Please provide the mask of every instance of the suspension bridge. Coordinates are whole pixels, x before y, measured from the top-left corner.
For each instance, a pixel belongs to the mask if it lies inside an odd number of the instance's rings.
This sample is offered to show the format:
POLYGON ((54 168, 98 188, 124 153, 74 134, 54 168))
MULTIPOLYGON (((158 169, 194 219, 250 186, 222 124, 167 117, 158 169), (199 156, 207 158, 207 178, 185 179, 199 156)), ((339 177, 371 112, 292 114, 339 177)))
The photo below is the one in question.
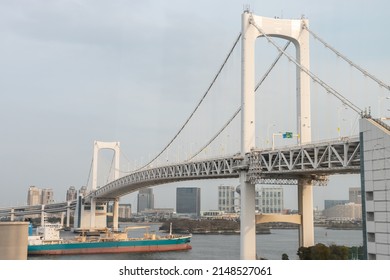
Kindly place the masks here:
MULTIPOLYGON (((371 80, 387 92, 390 86, 347 58, 310 29, 308 19, 283 19, 260 17, 246 10, 242 15, 242 29, 223 63, 205 93, 174 136, 162 150, 148 162, 123 176, 120 175, 119 156, 120 152, 119 143, 95 141, 93 163, 91 170, 93 177, 89 193, 72 205, 76 210, 75 224, 83 228, 96 229, 99 211, 96 206, 113 202, 114 229, 118 229, 118 212, 119 198, 142 188, 181 181, 238 178, 240 183, 241 209, 240 215, 241 227, 240 239, 241 259, 256 259, 255 225, 262 220, 255 215, 255 184, 297 185, 298 193, 298 220, 294 216, 291 221, 299 224, 299 246, 314 246, 313 203, 313 185, 327 185, 330 176, 337 174, 359 174, 363 172, 365 150, 362 143, 364 133, 328 140, 312 141, 311 82, 321 87, 327 95, 331 96, 367 123, 389 134, 389 128, 383 121, 372 118, 369 109, 361 108, 310 70, 309 37, 313 37, 349 65, 371 80), (215 84, 234 51, 241 44, 241 104, 227 120, 200 149, 179 162, 158 164, 196 115, 215 84), (283 56, 296 68, 295 86, 296 90, 296 129, 297 145, 285 147, 275 147, 274 140, 272 147, 259 147, 256 142, 256 105, 255 94, 276 66, 283 56), (240 149, 229 155, 200 157, 224 132, 237 118, 241 118, 240 131, 240 149), (258 38, 263 38, 277 51, 277 55, 263 76, 255 84, 255 43, 258 38), (98 154, 101 149, 109 149, 114 151, 114 168, 115 172, 113 180, 102 186, 98 186, 97 179, 98 167, 97 162, 98 154), (291 43, 296 47, 295 57, 287 51, 291 43), (280 46, 278 39, 287 40, 287 44, 280 46)), ((280 214, 266 220, 278 221, 280 214)), ((60 204, 61 209, 67 206, 60 204)), ((380 144, 387 147, 386 143, 380 144)))

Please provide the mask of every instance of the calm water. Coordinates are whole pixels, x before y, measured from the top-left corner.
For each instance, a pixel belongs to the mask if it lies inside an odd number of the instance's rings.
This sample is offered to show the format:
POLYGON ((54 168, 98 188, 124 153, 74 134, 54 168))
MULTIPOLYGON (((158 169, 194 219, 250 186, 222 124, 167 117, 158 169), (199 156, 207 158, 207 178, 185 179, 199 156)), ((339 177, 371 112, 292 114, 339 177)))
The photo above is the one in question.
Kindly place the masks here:
MULTIPOLYGON (((187 251, 156 253, 109 254, 62 256, 53 256, 29 257, 29 259, 54 259, 67 260, 65 259, 79 260, 86 259, 90 260, 113 259, 124 260, 128 259, 139 260, 226 260, 236 260, 240 259, 240 240, 239 235, 193 235, 191 241, 192 249, 187 251)), ((290 259, 298 259, 296 254, 298 247, 298 230, 294 229, 271 229, 271 234, 257 235, 257 255, 272 260, 280 260, 283 253, 286 253, 290 259)), ((319 227, 315 227, 315 242, 327 245, 336 244, 336 245, 359 246, 363 244, 362 230, 332 230, 319 227)))

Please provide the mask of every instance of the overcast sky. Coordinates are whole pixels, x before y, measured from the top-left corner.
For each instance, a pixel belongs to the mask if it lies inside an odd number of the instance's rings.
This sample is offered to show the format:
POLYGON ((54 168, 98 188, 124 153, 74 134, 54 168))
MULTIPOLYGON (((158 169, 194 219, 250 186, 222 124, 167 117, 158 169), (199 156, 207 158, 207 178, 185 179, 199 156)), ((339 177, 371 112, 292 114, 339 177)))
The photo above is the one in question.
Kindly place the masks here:
MULTIPOLYGON (((79 187, 88 183, 94 141, 119 141, 122 149, 121 161, 131 168, 144 162, 159 153, 175 134, 201 98, 241 29, 241 14, 247 5, 257 15, 268 17, 299 18, 304 15, 310 22, 310 28, 352 60, 388 84, 390 74, 389 61, 390 1, 240 1, 226 0, 200 1, 64 0, 0 0, 0 95, 1 99, 0 178, 0 206, 26 205, 28 186, 54 189, 56 201, 63 201, 69 186, 79 187)), ((349 98, 363 108, 370 106, 375 113, 384 116, 389 108, 385 97, 388 93, 352 70, 332 54, 321 55, 328 51, 311 37, 311 68, 336 84, 342 84, 349 98), (347 76, 339 79, 341 72, 347 76)), ((258 142, 260 146, 270 144, 270 134, 293 127, 295 96, 277 98, 285 90, 280 84, 287 85, 294 94, 294 66, 286 61, 269 81, 261 104, 258 142)), ((239 105, 239 52, 235 53, 231 66, 216 89, 224 89, 229 82, 230 95, 214 97, 204 108, 204 115, 169 156, 177 158, 194 151, 208 140, 207 136, 200 140, 194 138, 204 134, 197 129, 206 125, 210 136, 226 121, 239 105)), ((217 209, 217 185, 226 183, 236 185, 237 181, 221 181, 180 183, 155 188, 155 207, 175 207, 175 187, 180 186, 202 186, 202 210, 217 209)), ((355 118, 329 101, 328 114, 313 116, 313 127, 318 124, 314 135, 321 139, 324 131, 328 131, 329 137, 337 135, 337 127, 357 133, 355 118)), ((324 199, 348 199, 348 187, 359 186, 359 176, 334 176, 327 187, 315 188, 315 206, 322 208, 324 199)), ((259 49, 270 48, 257 56, 264 61, 272 60, 278 52, 263 40, 259 49)), ((295 186, 286 188, 286 208, 296 208, 295 186)), ((233 129, 227 143, 219 144, 222 149, 234 151, 233 129)), ((322 99, 313 97, 313 111, 323 109, 322 99)), ((135 194, 121 200, 135 204, 135 194)), ((321 90, 314 85, 311 93, 321 95, 321 90)), ((102 155, 109 161, 110 154, 102 155)))

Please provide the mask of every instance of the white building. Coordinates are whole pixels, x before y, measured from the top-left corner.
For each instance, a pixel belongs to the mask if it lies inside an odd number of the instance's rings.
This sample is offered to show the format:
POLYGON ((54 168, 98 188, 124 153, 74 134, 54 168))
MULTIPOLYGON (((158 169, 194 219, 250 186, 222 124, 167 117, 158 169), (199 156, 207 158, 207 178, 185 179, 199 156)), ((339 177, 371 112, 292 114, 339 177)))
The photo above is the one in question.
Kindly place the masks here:
POLYGON ((146 209, 140 213, 138 213, 145 217, 151 217, 161 219, 169 219, 173 217, 174 215, 174 209, 172 208, 155 208, 151 209, 146 209))
POLYGON ((41 204, 47 205, 48 204, 53 204, 55 202, 54 199, 54 193, 52 189, 46 188, 41 190, 41 204))
MULTIPOLYGON (((282 187, 267 187, 256 185, 255 198, 255 203, 256 211, 260 213, 283 213, 284 209, 284 195, 282 187)), ((238 193, 240 193, 240 189, 238 187, 238 193)), ((240 202, 237 203, 240 204, 240 202)))
POLYGON ((27 205, 31 205, 30 206, 43 204, 45 205, 54 203, 54 194, 53 190, 48 188, 42 189, 39 188, 34 186, 30 186, 28 190, 27 205))
POLYGON ((36 205, 42 204, 41 203, 41 190, 38 188, 34 186, 30 186, 28 190, 27 201, 27 205, 31 206, 36 205))
POLYGON ((256 186, 256 210, 257 210, 261 213, 282 213, 284 209, 284 203, 283 188, 281 187, 264 187, 260 186, 260 187, 256 186))
POLYGON ((390 175, 390 128, 385 126, 380 125, 371 119, 364 118, 360 120, 360 145, 364 152, 361 156, 362 163, 361 164, 362 198, 364 205, 364 212, 366 224, 364 231, 367 248, 367 256, 368 260, 390 260, 390 175))
POLYGON ((222 186, 218 186, 218 210, 227 213, 234 213, 235 211, 235 188, 236 187, 232 186, 220 185, 222 186))
POLYGON ((323 211, 323 215, 328 219, 339 220, 361 220, 362 218, 362 204, 348 203, 343 205, 338 205, 328 208, 323 211))
POLYGON ((77 191, 75 187, 74 186, 70 186, 66 193, 66 201, 72 201, 77 199, 77 191))
POLYGON ((118 217, 121 218, 127 219, 131 218, 132 215, 131 204, 119 204, 118 211, 118 217))

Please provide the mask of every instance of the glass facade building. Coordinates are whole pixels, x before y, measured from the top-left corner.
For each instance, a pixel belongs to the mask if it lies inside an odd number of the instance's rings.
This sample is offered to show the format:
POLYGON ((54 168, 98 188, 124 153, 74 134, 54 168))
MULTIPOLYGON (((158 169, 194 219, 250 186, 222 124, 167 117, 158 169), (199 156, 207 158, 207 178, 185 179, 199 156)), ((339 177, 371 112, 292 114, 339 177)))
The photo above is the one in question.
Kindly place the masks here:
POLYGON ((186 187, 181 187, 176 189, 176 210, 177 214, 184 214, 192 216, 196 216, 199 217, 200 215, 200 207, 201 203, 200 198, 200 188, 195 187, 191 187, 185 188, 186 187))

